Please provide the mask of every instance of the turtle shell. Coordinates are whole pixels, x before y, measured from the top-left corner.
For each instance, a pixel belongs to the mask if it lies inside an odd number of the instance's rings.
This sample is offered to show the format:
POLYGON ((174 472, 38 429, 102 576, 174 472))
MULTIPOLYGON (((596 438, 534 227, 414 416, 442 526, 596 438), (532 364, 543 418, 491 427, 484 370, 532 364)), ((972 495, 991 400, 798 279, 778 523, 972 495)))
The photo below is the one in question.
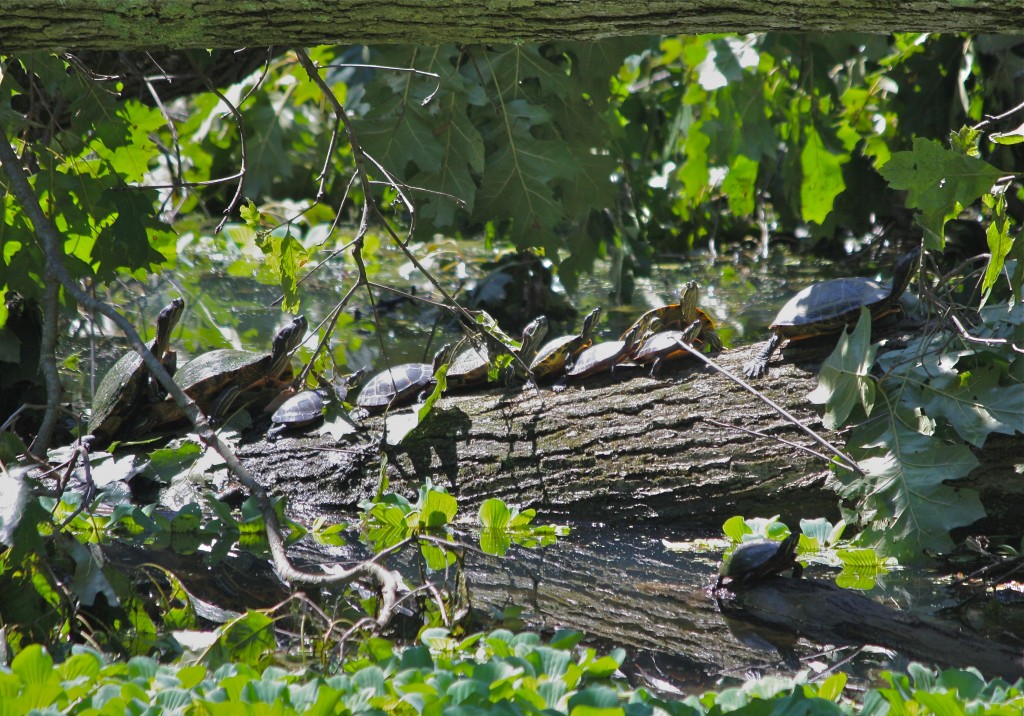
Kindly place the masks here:
POLYGON ((288 429, 308 425, 323 417, 324 398, 319 391, 307 390, 294 395, 280 405, 270 418, 275 425, 267 432, 267 439, 272 440, 288 429))
POLYGON ((779 311, 770 328, 788 338, 809 336, 830 332, 856 319, 860 312, 861 307, 874 305, 887 300, 890 295, 890 287, 874 280, 861 277, 835 279, 818 283, 804 289, 790 299, 779 311))
POLYGON ((717 586, 721 586, 723 580, 729 579, 730 586, 746 586, 768 577, 792 568, 794 577, 800 577, 803 568, 796 559, 796 550, 799 540, 799 533, 792 533, 781 542, 764 539, 748 541, 737 546, 730 557, 722 563, 717 586))
POLYGON ((434 374, 434 365, 422 363, 410 363, 396 366, 376 375, 368 381, 361 391, 356 402, 358 406, 371 409, 386 407, 391 404, 396 404, 414 396, 429 384, 434 374))
POLYGON ((272 351, 268 354, 232 349, 219 349, 202 354, 185 364, 176 374, 175 380, 185 393, 196 402, 205 414, 218 419, 226 414, 234 400, 225 398, 225 391, 234 388, 240 393, 259 387, 264 382, 270 383, 277 382, 290 372, 288 361, 289 354, 304 338, 307 326, 306 318, 299 316, 275 334, 272 351))
POLYGON ((875 320, 898 309, 898 301, 908 286, 913 272, 918 264, 921 255, 919 246, 899 259, 894 269, 892 283, 888 285, 863 277, 834 279, 809 286, 791 298, 780 310, 770 328, 772 334, 766 344, 744 368, 747 378, 756 378, 766 374, 769 359, 784 340, 798 340, 836 332, 858 320, 862 308, 867 308, 875 320))
MULTIPOLYGON (((88 427, 89 432, 102 442, 114 439, 133 412, 153 402, 157 396, 153 393, 152 400, 148 399, 147 381, 148 373, 142 358, 136 351, 132 350, 120 357, 105 375, 94 396, 88 427)), ((184 311, 184 299, 177 298, 161 310, 157 320, 157 333, 150 346, 150 352, 162 362, 170 342, 170 334, 184 311)))
POLYGON ((486 354, 473 346, 457 354, 450 365, 447 375, 449 386, 454 387, 463 387, 478 384, 486 381, 490 366, 490 362, 486 354))
POLYGON ((593 344, 592 333, 600 317, 601 308, 597 306, 586 318, 579 334, 561 336, 551 340, 542 347, 532 361, 530 367, 535 379, 540 380, 554 376, 565 367, 566 363, 593 344))
POLYGON ((432 364, 418 363, 401 364, 376 375, 363 387, 356 401, 357 406, 370 410, 382 410, 413 398, 431 383, 435 374, 440 367, 451 359, 454 347, 447 343, 435 355, 432 364))
POLYGON ((639 336, 647 330, 648 325, 652 324, 657 325, 656 317, 650 323, 636 324, 628 330, 623 340, 603 342, 587 348, 580 353, 575 362, 566 372, 567 377, 586 377, 607 370, 613 370, 614 366, 631 356, 637 347, 639 336))

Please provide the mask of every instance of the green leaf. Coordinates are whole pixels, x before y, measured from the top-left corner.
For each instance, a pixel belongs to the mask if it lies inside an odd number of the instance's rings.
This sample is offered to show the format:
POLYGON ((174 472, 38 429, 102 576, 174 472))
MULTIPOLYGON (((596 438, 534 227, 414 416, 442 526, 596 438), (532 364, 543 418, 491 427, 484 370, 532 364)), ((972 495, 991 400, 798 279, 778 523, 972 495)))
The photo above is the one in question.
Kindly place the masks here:
POLYGON ((509 118, 508 138, 487 161, 485 173, 478 195, 474 215, 477 220, 484 221, 513 217, 511 236, 518 246, 540 246, 553 249, 558 247, 554 229, 565 217, 564 208, 554 193, 554 180, 568 181, 574 177, 578 170, 565 143, 559 140, 535 139, 528 134, 525 124, 520 121, 527 106, 518 101, 510 105, 509 110, 520 109, 519 113, 509 118))
POLYGON ((249 611, 222 630, 217 642, 217 648, 209 650, 207 660, 211 669, 229 661, 237 661, 254 666, 260 663, 264 655, 273 651, 277 647, 273 629, 273 620, 262 612, 249 611))
POLYGON ((864 543, 906 561, 920 558, 923 550, 945 551, 952 547, 949 530, 970 524, 986 515, 976 491, 964 488, 959 489, 945 483, 967 476, 979 463, 967 446, 947 444, 935 436, 923 434, 908 426, 902 416, 889 428, 895 432, 878 439, 896 450, 858 461, 867 476, 858 479, 847 471, 837 471, 832 477, 841 487, 838 492, 845 498, 861 498, 857 511, 845 516, 856 523, 859 515, 871 515, 875 519, 864 533, 864 543))
POLYGON ((829 430, 837 430, 844 426, 852 411, 857 405, 861 405, 867 415, 871 414, 875 399, 876 383, 870 373, 874 364, 877 346, 871 346, 871 316, 868 308, 862 308, 860 318, 853 332, 848 335, 845 328, 835 349, 822 366, 818 380, 818 387, 807 396, 812 403, 826 405, 824 424, 829 430))
POLYGON ((479 518, 482 526, 486 529, 504 530, 508 527, 511 517, 511 513, 509 509, 501 499, 495 498, 490 498, 483 503, 479 510, 479 518))
POLYGON ((942 251, 944 243, 943 228, 947 220, 954 217, 960 210, 991 190, 992 186, 1004 173, 985 161, 946 149, 937 141, 916 137, 911 151, 897 152, 879 171, 888 181, 892 189, 907 190, 907 205, 923 212, 922 223, 926 236, 926 248, 942 251))
POLYGON ((990 134, 989 138, 992 142, 1005 145, 1015 145, 1024 142, 1024 124, 1023 124, 1010 131, 990 134))
POLYGON ((436 528, 445 526, 451 523, 455 516, 458 506, 457 501, 452 495, 433 489, 428 489, 420 511, 419 524, 426 528, 436 528))
POLYGON ((805 141, 801 154, 802 182, 800 192, 802 215, 805 221, 822 224, 832 209, 835 198, 846 188, 842 173, 842 165, 849 161, 849 154, 832 152, 825 145, 813 124, 809 123, 804 127, 805 141))
POLYGON ((994 366, 984 366, 968 373, 959 374, 952 370, 932 377, 921 390, 921 406, 930 417, 944 417, 963 439, 980 448, 991 433, 1012 435, 1024 426, 1024 384, 1001 380, 1001 372, 994 366))

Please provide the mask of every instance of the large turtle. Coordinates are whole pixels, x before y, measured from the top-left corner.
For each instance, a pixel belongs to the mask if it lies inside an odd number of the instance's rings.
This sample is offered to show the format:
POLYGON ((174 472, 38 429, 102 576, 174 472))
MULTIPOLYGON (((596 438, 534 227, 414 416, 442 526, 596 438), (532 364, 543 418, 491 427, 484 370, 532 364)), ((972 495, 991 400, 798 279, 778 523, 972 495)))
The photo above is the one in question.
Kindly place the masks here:
MULTIPOLYGON (((243 406, 249 403, 262 391, 279 387, 282 381, 290 372, 289 360, 291 352, 303 341, 307 328, 306 318, 299 316, 275 333, 270 354, 231 349, 220 349, 199 355, 180 368, 175 376, 175 381, 190 398, 195 401, 204 414, 214 422, 222 421, 240 399, 243 406)), ((164 424, 182 420, 185 416, 169 398, 158 405, 152 424, 164 424)))
POLYGON ((361 391, 356 401, 356 405, 370 411, 380 412, 415 398, 431 383, 437 370, 451 359, 455 347, 447 343, 435 354, 432 364, 418 363, 400 364, 382 372, 370 379, 361 391))
MULTIPOLYGON (((121 356, 105 375, 94 395, 88 429, 98 442, 105 444, 131 431, 134 426, 131 416, 156 401, 159 394, 139 353, 133 350, 121 356)), ((160 311, 156 323, 156 334, 149 349, 153 356, 163 362, 172 360, 168 350, 171 332, 183 313, 185 304, 183 299, 177 298, 160 311)))
POLYGON ((779 311, 770 327, 772 335, 762 350, 743 369, 748 378, 757 378, 767 373, 769 359, 784 340, 794 341, 837 332, 857 321, 863 308, 868 308, 874 320, 900 310, 898 301, 908 286, 912 275, 920 260, 920 248, 918 247, 899 259, 894 269, 891 285, 886 285, 864 277, 840 278, 814 284, 796 294, 779 311))

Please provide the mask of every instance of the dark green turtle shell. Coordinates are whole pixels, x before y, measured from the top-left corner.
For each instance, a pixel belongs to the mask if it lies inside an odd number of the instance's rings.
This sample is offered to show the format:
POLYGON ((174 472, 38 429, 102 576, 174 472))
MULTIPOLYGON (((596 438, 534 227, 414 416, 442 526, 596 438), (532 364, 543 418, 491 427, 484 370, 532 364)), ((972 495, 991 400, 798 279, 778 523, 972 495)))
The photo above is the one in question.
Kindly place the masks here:
POLYGON ((471 346, 457 354, 450 365, 447 375, 449 387, 463 387, 486 382, 490 366, 490 361, 485 352, 471 346))
POLYGON ((731 587, 746 586, 771 576, 792 568, 794 577, 800 577, 803 568, 796 559, 796 551, 799 540, 799 533, 792 533, 780 542, 772 540, 761 539, 744 542, 735 548, 732 554, 721 565, 717 587, 721 586, 724 580, 728 579, 731 587))
POLYGON ((225 416, 234 400, 224 402, 224 391, 235 388, 241 393, 263 381, 277 381, 289 370, 288 360, 290 352, 300 344, 306 333, 307 323, 305 317, 299 316, 278 331, 274 338, 272 350, 269 354, 231 349, 220 349, 201 354, 184 365, 175 376, 175 381, 189 397, 196 401, 202 411, 210 417, 219 418, 225 416))
POLYGON ((272 422, 276 424, 291 427, 304 425, 312 422, 322 416, 325 403, 323 396, 316 390, 305 390, 289 398, 275 411, 271 417, 272 422))
POLYGON ((356 402, 358 406, 366 408, 383 408, 391 404, 398 404, 414 396, 429 384, 435 372, 432 364, 418 363, 410 363, 395 366, 376 375, 368 381, 361 391, 356 402))
POLYGON ((556 375, 564 369, 568 361, 574 358, 593 343, 592 334, 600 317, 601 308, 597 306, 585 319, 581 331, 577 334, 561 336, 551 340, 542 347, 532 361, 530 367, 535 379, 540 380, 556 375))
MULTIPOLYGON (((129 416, 137 410, 153 402, 157 396, 148 389, 148 372, 140 355, 134 350, 121 356, 105 375, 94 396, 88 427, 89 432, 102 442, 116 438, 129 416)), ((150 346, 150 351, 159 360, 163 360, 170 342, 170 334, 183 313, 185 304, 183 299, 177 298, 161 310, 157 320, 157 333, 150 346)))

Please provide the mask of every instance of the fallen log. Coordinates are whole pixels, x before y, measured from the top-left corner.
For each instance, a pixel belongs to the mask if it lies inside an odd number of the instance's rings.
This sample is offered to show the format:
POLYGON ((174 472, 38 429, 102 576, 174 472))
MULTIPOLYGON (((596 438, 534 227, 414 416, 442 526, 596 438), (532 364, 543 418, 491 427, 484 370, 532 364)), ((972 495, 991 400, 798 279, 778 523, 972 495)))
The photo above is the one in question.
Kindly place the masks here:
MULTIPOLYGON (((609 522, 655 519, 716 530, 729 515, 781 516, 790 525, 807 516, 838 518, 837 496, 825 487, 829 458, 808 436, 755 396, 725 376, 692 360, 667 365, 656 379, 639 368, 624 368, 557 390, 490 389, 443 397, 428 420, 394 448, 365 436, 380 436, 385 422, 379 416, 366 420, 367 433, 339 446, 324 436, 253 442, 240 448, 240 455, 269 488, 287 496, 300 513, 347 512, 376 491, 381 455, 385 455, 391 488, 410 496, 427 478, 451 491, 467 511, 494 496, 516 506, 536 508, 551 516, 576 516, 609 522)), ((958 485, 978 490, 989 514, 980 528, 994 534, 1020 534, 1021 524, 1014 508, 1024 499, 1024 485, 1014 473, 1024 442, 1020 436, 994 436, 976 453, 982 465, 958 485)), ((795 416, 807 427, 841 447, 843 438, 824 429, 818 407, 807 402, 807 394, 816 387, 819 366, 835 345, 833 339, 787 349, 782 360, 774 359, 768 376, 753 384, 795 416)), ((724 368, 738 374, 759 346, 726 351, 716 358, 724 368)), ((899 347, 904 337, 889 333, 884 343, 899 347)))

